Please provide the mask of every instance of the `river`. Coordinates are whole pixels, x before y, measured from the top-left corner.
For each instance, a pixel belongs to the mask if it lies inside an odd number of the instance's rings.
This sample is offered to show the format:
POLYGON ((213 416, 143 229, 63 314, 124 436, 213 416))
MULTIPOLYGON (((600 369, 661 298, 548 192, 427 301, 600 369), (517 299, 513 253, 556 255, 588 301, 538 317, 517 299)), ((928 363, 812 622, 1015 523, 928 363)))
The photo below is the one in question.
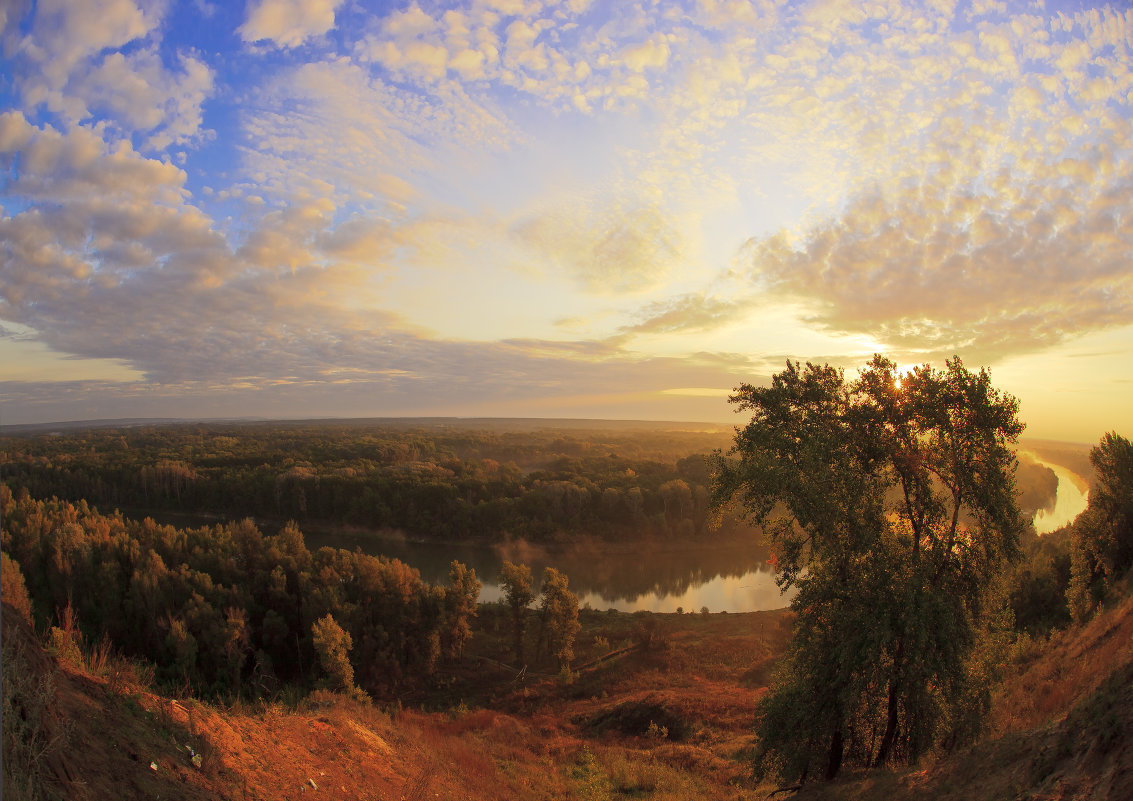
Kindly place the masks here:
POLYGON ((1041 465, 1049 468, 1054 472, 1058 480, 1055 503, 1052 509, 1047 510, 1041 509, 1034 514, 1034 525, 1038 534, 1047 534, 1073 521, 1087 506, 1089 492, 1087 482, 1068 468, 1044 460, 1032 451, 1020 451, 1020 454, 1041 465))
MULTIPOLYGON (((326 531, 305 534, 310 549, 327 545, 397 558, 419 570, 424 580, 436 584, 446 584, 449 564, 456 559, 475 569, 482 584, 481 601, 490 602, 500 598, 499 575, 504 558, 530 566, 537 590, 543 567, 550 566, 565 572, 581 604, 600 609, 698 612, 706 607, 711 612, 747 612, 784 607, 791 596, 782 596, 775 582, 775 575, 767 563, 768 551, 757 543, 694 548, 653 547, 648 545, 612 548, 598 545, 568 549, 551 549, 519 543, 504 547, 423 543, 365 533, 326 531)), ((1065 467, 1044 460, 1027 450, 1026 457, 1053 470, 1059 482, 1053 508, 1036 512, 1033 522, 1039 534, 1049 533, 1070 522, 1087 507, 1088 489, 1084 480, 1065 467)))
POLYGON ((499 574, 504 559, 529 565, 537 586, 544 567, 551 566, 567 574, 571 589, 579 596, 580 604, 600 609, 698 612, 705 608, 712 612, 745 612, 784 607, 789 601, 780 594, 773 572, 767 562, 768 551, 757 543, 693 548, 652 547, 647 545, 613 547, 598 545, 560 549, 543 548, 522 543, 502 547, 421 543, 397 538, 345 532, 311 532, 304 534, 309 547, 361 548, 363 552, 400 559, 420 571, 423 579, 434 584, 446 584, 449 564, 456 559, 475 569, 482 586, 481 601, 488 602, 500 599, 499 574))
MULTIPOLYGON (((481 601, 490 602, 500 598, 499 573, 504 559, 529 565, 537 588, 544 567, 551 566, 566 573, 580 603, 601 610, 674 612, 679 608, 686 612, 747 612, 785 607, 791 598, 780 593, 767 560, 769 551, 755 541, 731 546, 708 545, 692 548, 646 545, 612 547, 599 545, 561 549, 542 548, 521 543, 503 547, 425 543, 375 533, 317 529, 304 532, 309 549, 329 546, 397 558, 419 570, 424 580, 434 584, 446 584, 450 562, 456 559, 475 569, 482 586, 481 601)), ((1048 533, 1070 522, 1087 507, 1088 491, 1085 481, 1065 467, 1044 460, 1027 450, 1026 457, 1053 470, 1059 482, 1053 508, 1036 512, 1033 523, 1040 534, 1048 533)), ((194 522, 181 518, 161 520, 184 526, 194 522)))

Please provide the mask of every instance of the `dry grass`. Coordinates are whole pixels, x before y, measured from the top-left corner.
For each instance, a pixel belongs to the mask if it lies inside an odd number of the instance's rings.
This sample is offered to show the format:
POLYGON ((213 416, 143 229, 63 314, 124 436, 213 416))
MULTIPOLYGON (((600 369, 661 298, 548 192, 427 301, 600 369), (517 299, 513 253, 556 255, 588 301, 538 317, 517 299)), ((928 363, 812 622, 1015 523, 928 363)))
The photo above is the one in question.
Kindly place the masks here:
POLYGON ((1065 715, 1074 704, 1096 690, 1116 666, 1133 662, 1133 594, 1099 613, 1083 627, 1054 633, 1048 641, 1034 643, 1017 655, 1018 672, 1007 679, 997 694, 993 716, 994 731, 999 734, 1026 731, 1050 724, 1065 715))
MULTIPOLYGON (((776 787, 752 785, 748 772, 752 718, 790 629, 780 613, 745 615, 655 615, 656 648, 630 651, 586 670, 568 685, 554 677, 529 676, 523 683, 494 668, 454 679, 452 704, 440 711, 391 710, 333 693, 314 693, 301 703, 233 704, 226 708, 156 695, 129 673, 132 668, 105 648, 84 649, 78 666, 60 665, 54 712, 76 722, 82 757, 66 769, 86 783, 86 797, 277 799, 310 798, 312 780, 322 793, 358 799, 651 799, 671 801, 767 798, 776 787), (205 757, 201 770, 188 765, 186 744, 205 757)), ((929 797, 946 799, 1053 798, 1124 798, 1113 789, 1129 778, 1127 729, 1108 709, 1130 710, 1112 674, 1115 664, 1133 664, 1133 606, 1128 601, 1107 611, 1082 630, 1016 649, 1020 672, 997 697, 995 719, 1001 737, 914 770, 869 773, 806 789, 799 798, 886 801, 929 797), (1091 733, 1088 742, 1075 739, 1074 726, 1091 733), (1075 702, 1078 718, 1058 723, 1075 702)), ((596 651, 631 637, 635 616, 593 613, 582 636, 596 651)), ((55 664, 40 647, 37 658, 55 664)))

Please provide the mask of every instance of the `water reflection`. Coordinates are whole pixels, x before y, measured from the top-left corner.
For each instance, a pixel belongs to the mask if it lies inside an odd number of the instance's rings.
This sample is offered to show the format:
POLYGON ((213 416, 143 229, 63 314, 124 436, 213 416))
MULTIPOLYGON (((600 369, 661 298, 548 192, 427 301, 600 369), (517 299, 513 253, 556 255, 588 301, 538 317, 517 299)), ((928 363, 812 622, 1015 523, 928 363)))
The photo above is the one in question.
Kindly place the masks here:
POLYGON ((1038 509, 1034 517, 1034 525, 1038 534, 1046 534, 1072 522, 1087 507, 1089 494, 1087 482, 1069 469, 1060 465, 1045 461, 1032 451, 1026 451, 1026 456, 1033 461, 1052 470, 1058 479, 1058 483, 1054 507, 1050 509, 1038 509))
POLYGON ((504 559, 528 564, 537 583, 545 565, 564 571, 581 602, 597 609, 614 608, 623 611, 645 610, 671 612, 682 606, 687 613, 707 608, 713 612, 745 612, 784 607, 790 600, 780 594, 766 560, 769 552, 756 543, 733 546, 677 550, 647 547, 613 549, 599 545, 562 550, 534 547, 521 543, 502 548, 467 545, 440 545, 345 532, 306 533, 308 547, 360 548, 366 553, 397 558, 418 569, 426 582, 446 584, 450 561, 456 559, 474 568, 483 585, 481 600, 487 602, 500 599, 499 573, 504 559))

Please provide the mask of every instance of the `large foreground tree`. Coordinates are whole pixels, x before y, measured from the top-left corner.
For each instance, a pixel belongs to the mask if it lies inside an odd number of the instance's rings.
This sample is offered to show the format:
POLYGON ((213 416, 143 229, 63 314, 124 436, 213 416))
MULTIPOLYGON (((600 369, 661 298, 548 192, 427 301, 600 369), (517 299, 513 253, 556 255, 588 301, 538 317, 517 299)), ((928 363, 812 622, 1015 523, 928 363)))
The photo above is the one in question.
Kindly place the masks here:
POLYGON ((969 735, 989 701, 986 686, 975 679, 976 646, 988 613, 988 593, 1005 560, 1016 553, 1022 521, 1015 502, 1013 444, 1022 430, 1016 399, 993 388, 988 372, 971 373, 955 358, 941 372, 926 365, 899 377, 895 363, 877 355, 852 382, 835 367, 791 364, 766 387, 742 385, 730 400, 753 417, 736 435, 732 452, 714 457, 716 504, 739 503, 749 518, 760 524, 776 557, 780 589, 794 590, 795 638, 773 689, 761 704, 759 769, 788 779, 833 778, 847 760, 864 765, 916 759, 939 738, 969 735))

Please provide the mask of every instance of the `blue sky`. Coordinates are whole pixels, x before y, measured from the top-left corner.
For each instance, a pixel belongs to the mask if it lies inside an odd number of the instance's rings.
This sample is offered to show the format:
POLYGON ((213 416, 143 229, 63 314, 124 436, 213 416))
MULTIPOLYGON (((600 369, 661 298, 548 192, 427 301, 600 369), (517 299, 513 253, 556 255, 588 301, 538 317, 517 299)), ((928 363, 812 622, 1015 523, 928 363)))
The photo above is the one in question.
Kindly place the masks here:
POLYGON ((858 367, 878 351, 907 366, 959 355, 1020 398, 1031 435, 1086 441, 1133 428, 1133 220, 1133 57, 1133 16, 1125 6, 994 2, 564 2, 369 3, 356 0, 154 0, 55 0, 4 5, 0 97, 0 423, 135 416, 498 415, 730 420, 729 389, 780 370, 786 358, 858 367))

